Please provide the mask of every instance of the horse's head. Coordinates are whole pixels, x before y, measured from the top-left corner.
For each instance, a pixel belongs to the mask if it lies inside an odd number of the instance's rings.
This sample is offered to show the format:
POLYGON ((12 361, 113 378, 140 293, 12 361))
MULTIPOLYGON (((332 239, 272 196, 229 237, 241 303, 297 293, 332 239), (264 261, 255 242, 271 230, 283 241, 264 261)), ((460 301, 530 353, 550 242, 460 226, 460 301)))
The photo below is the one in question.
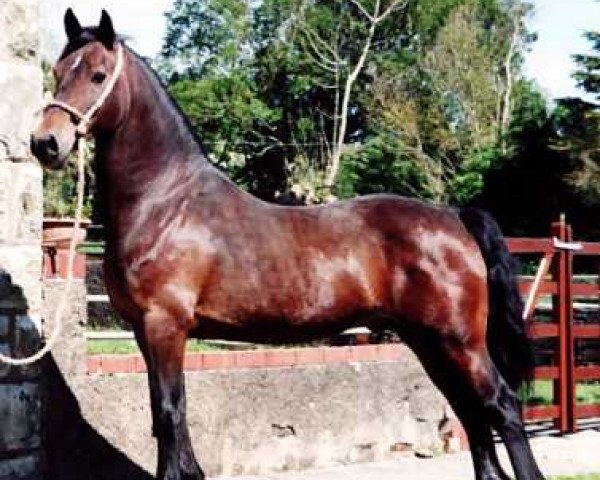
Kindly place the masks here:
POLYGON ((77 137, 90 133, 108 132, 113 131, 123 118, 128 100, 128 93, 124 76, 123 59, 124 51, 116 36, 110 16, 104 10, 98 27, 82 27, 71 9, 67 9, 64 19, 65 29, 68 41, 59 59, 53 68, 56 84, 55 100, 51 102, 45 107, 40 125, 31 137, 31 151, 45 167, 55 169, 61 168, 76 144, 77 137))

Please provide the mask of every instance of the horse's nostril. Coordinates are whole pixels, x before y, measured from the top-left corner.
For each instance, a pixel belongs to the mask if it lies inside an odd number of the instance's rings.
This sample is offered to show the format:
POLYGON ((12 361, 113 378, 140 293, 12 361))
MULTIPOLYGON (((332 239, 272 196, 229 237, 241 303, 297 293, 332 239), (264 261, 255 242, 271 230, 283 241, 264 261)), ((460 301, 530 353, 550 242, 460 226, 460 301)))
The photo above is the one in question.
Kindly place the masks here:
POLYGON ((33 155, 42 161, 53 160, 57 158, 59 154, 59 150, 58 143, 55 136, 51 134, 43 136, 38 136, 32 135, 30 141, 30 148, 33 155))
POLYGON ((46 145, 47 154, 52 157, 54 157, 58 156, 58 144, 54 135, 49 135, 46 145))

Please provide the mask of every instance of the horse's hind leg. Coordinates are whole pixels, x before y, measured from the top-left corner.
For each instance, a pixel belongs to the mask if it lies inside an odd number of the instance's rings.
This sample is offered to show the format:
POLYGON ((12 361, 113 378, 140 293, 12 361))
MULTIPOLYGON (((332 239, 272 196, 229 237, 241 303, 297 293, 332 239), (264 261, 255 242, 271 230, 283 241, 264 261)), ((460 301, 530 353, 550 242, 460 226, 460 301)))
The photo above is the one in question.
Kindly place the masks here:
POLYGON ((515 394, 510 388, 493 365, 486 380, 487 384, 482 386, 486 391, 484 398, 486 411, 492 425, 500 435, 508 451, 515 474, 518 480, 543 480, 544 478, 535 460, 524 429, 519 403, 515 394))
POLYGON ((492 436, 491 428, 487 420, 485 412, 475 387, 472 382, 469 364, 461 362, 444 347, 442 341, 429 332, 421 332, 411 338, 405 337, 411 347, 415 351, 432 380, 446 397, 462 424, 468 436, 475 473, 476 480, 508 480, 509 478, 503 470, 498 460, 492 436))
POLYGON ((158 457, 157 480, 201 480, 205 478, 194 456, 186 421, 186 402, 183 371, 183 360, 187 333, 180 325, 179 321, 163 311, 151 311, 144 316, 143 334, 145 345, 153 414, 154 432, 158 442, 158 457))
POLYGON ((419 344, 416 349, 433 378, 448 396, 468 431, 474 429, 473 423, 486 426, 487 446, 483 444, 476 445, 476 450, 472 452, 477 470, 478 462, 484 465, 487 470, 479 469, 478 478, 505 478, 498 464, 489 433, 490 425, 497 430, 506 446, 517 480, 544 480, 536 463, 526 436, 516 395, 512 392, 495 367, 487 351, 485 343, 471 344, 462 342, 455 338, 440 338, 436 340, 419 344), (449 380, 443 379, 455 375, 456 379, 449 380))

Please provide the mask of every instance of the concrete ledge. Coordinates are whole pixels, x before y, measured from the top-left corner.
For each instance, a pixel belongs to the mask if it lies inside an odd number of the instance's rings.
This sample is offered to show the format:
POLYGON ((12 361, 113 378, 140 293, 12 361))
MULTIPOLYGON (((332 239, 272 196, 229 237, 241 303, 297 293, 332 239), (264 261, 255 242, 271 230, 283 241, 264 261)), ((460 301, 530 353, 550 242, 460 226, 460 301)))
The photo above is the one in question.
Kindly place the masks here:
MULTIPOLYGON (((421 449, 441 452, 440 424, 445 415, 446 402, 429 380, 412 352, 402 344, 297 350, 213 353, 193 355, 201 360, 186 375, 189 432, 198 457, 208 474, 256 474, 399 458, 421 449), (236 365, 232 368, 213 359, 227 358, 236 365)), ((139 356, 131 356, 121 359, 105 356, 96 373, 71 377, 66 385, 59 377, 46 388, 52 395, 63 390, 68 397, 51 398, 47 406, 51 423, 47 431, 46 441, 53 480, 74 478, 60 472, 78 472, 79 478, 98 479, 120 478, 145 479, 155 469, 156 447, 152 437, 147 379, 145 373, 123 373, 142 370, 139 356)), ((47 381, 54 377, 44 374, 47 381)))
MULTIPOLYGON (((385 344, 383 345, 372 345, 341 347, 300 348, 280 349, 263 349, 247 351, 237 351, 198 353, 186 353, 184 369, 187 371, 242 368, 288 367, 310 365, 381 361, 398 361, 407 351, 406 347, 398 344, 385 344)), ((128 355, 95 355, 87 358, 87 370, 90 374, 146 373, 146 365, 143 358, 139 353, 128 355)))

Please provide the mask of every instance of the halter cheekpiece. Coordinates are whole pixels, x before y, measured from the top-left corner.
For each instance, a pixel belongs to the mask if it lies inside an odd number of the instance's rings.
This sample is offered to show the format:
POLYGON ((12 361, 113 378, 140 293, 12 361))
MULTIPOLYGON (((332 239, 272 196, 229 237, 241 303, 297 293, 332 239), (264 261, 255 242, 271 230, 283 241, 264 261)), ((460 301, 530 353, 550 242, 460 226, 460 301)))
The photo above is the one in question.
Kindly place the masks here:
POLYGON ((104 89, 94 104, 88 108, 85 113, 80 112, 78 109, 64 102, 55 99, 45 104, 44 111, 50 107, 58 107, 76 118, 77 122, 76 131, 78 135, 85 137, 89 132, 90 121, 97 112, 104 104, 106 100, 112 91, 123 69, 124 63, 123 46, 119 43, 117 46, 116 60, 115 67, 109 80, 104 89))

